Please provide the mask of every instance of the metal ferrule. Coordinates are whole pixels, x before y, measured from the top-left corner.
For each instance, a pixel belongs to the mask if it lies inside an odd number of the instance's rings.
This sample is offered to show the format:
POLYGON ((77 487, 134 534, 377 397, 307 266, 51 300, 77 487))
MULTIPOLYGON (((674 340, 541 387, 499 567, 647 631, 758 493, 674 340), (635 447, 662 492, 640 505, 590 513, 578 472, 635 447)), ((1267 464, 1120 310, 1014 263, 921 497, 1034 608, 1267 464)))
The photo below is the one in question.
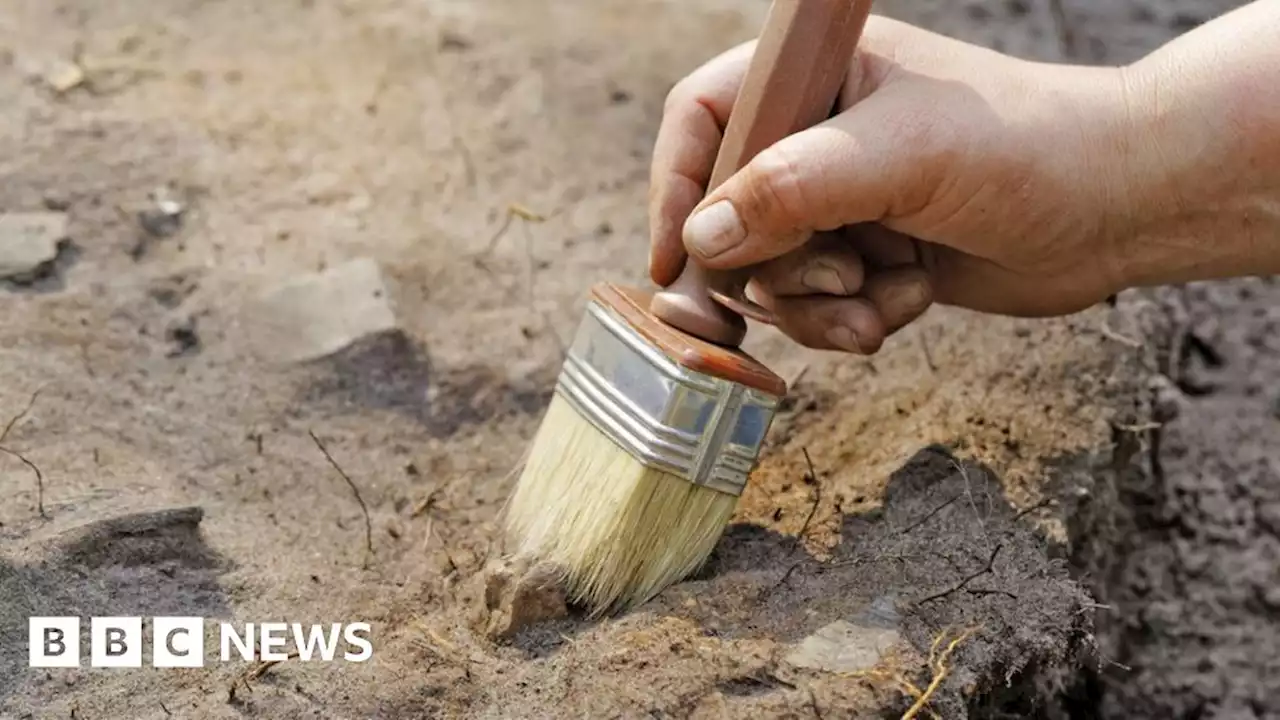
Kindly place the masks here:
POLYGON ((644 465, 682 477, 691 482, 733 495, 740 495, 754 466, 780 398, 748 387, 681 367, 652 345, 609 308, 595 301, 588 303, 587 310, 561 372, 556 389, 585 418, 644 465))

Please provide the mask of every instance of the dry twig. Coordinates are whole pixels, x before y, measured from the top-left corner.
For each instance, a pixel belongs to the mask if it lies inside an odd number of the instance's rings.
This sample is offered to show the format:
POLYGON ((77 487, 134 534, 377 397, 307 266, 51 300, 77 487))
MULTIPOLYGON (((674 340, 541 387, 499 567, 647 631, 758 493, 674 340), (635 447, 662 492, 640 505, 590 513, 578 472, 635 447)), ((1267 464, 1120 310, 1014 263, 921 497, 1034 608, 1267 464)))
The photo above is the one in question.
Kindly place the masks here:
POLYGON ((415 504, 410 513, 410 518, 417 518, 430 510, 434 503, 438 494, 441 492, 439 487, 433 489, 422 499, 415 504))
POLYGON ((808 473, 808 477, 812 480, 814 491, 814 500, 809 512, 795 538, 793 546, 793 552, 802 543, 810 525, 822 500, 821 489, 815 469, 807 448, 802 447, 801 449, 806 462, 808 473))
POLYGON ((915 603, 916 607, 935 600, 941 599, 963 589, 971 582, 975 579, 989 573, 993 572, 994 562, 999 552, 1003 546, 1003 542, 995 546, 990 555, 984 567, 972 573, 964 578, 957 584, 945 590, 930 595, 915 603))
POLYGON ((486 244, 485 249, 479 253, 477 260, 482 269, 489 270, 479 259, 490 255, 496 247, 498 242, 504 237, 514 220, 518 219, 528 222, 541 223, 547 220, 549 216, 538 213, 519 203, 509 203, 506 209, 502 223, 486 244))
MULTIPOLYGON (((245 680, 256 680, 260 678, 272 667, 284 661, 280 660, 272 660, 268 661, 261 661, 243 676, 245 680)), ((295 650, 289 652, 285 660, 299 658, 299 652, 295 650)))
POLYGON ((342 468, 337 463, 314 431, 308 430, 309 435, 330 464, 347 483, 360 507, 362 512, 365 528, 366 559, 363 566, 366 570, 369 564, 369 560, 374 554, 372 539, 372 528, 370 516, 367 506, 363 499, 357 486, 342 468))
POLYGON ((1044 508, 1049 507, 1055 504, 1056 500, 1051 497, 1046 497, 1038 502, 1021 510, 1013 517, 1013 521, 1015 522, 1032 513, 1044 508))
POLYGON ((11 431, 32 409, 38 397, 44 388, 40 387, 35 390, 30 396, 26 405, 22 411, 10 419, 2 431, 0 431, 0 443, 3 443, 11 431))
MULTIPOLYGON (((791 553, 793 557, 800 549, 812 520, 821 502, 821 491, 816 472, 807 448, 801 448, 806 461, 808 477, 812 480, 814 489, 814 499, 808 514, 803 522, 801 527, 793 539, 791 553)), ((793 573, 804 563, 803 559, 795 562, 787 569, 779 580, 766 591, 761 592, 758 599, 762 598, 778 589, 787 583, 793 573)))
MULTIPOLYGON (((16 458, 32 470, 35 475, 37 484, 37 508, 40 517, 44 519, 48 518, 43 505, 44 487, 43 475, 39 467, 20 453, 4 446, 0 446, 0 451, 16 458)), ((38 397, 44 388, 39 386, 31 395, 25 407, 18 414, 11 418, 0 433, 0 444, 4 441, 15 426, 31 411, 38 397)))
POLYGON ((48 518, 43 505, 44 487, 43 476, 38 466, 18 452, 0 445, 0 451, 15 457, 31 469, 35 473, 37 484, 37 507, 40 517, 46 519, 48 518))
POLYGON ((928 512, 922 517, 905 528, 899 531, 899 534, 906 534, 915 529, 923 525, 934 516, 958 500, 964 493, 958 493, 928 512))
MULTIPOLYGON (((280 660, 263 660, 243 672, 234 678, 228 688, 228 703, 234 703, 236 699, 236 693, 237 687, 242 686, 247 690, 252 690, 248 681, 259 679, 272 667, 283 661, 280 660)), ((295 650, 288 653, 286 660, 299 657, 299 652, 295 650)))
POLYGON ((1109 323, 1104 320, 1100 325, 1100 332, 1104 337, 1134 349, 1142 348, 1142 343, 1138 340, 1124 335, 1114 330, 1110 327, 1109 323))
POLYGON ((926 364, 928 368, 932 373, 936 373, 938 369, 933 357, 931 349, 923 327, 917 334, 926 364))

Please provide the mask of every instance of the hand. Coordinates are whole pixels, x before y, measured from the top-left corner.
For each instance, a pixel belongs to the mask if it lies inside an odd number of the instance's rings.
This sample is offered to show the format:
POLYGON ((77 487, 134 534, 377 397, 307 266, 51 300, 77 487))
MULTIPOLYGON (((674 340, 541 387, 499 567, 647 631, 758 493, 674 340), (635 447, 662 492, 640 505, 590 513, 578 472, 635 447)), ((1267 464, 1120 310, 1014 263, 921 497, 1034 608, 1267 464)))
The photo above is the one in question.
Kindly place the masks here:
POLYGON ((706 266, 719 269, 753 266, 752 298, 775 313, 780 329, 804 346, 873 354, 890 334, 916 318, 934 301, 981 311, 1026 316, 1060 315, 1083 309, 1124 287, 1115 247, 1126 231, 1128 178, 1113 159, 1130 133, 1123 69, 1048 66, 1019 60, 880 17, 869 19, 834 118, 771 146, 704 199, 721 134, 755 46, 749 42, 716 58, 679 83, 670 94, 654 150, 650 200, 652 280, 665 287, 677 277, 690 251, 706 266))

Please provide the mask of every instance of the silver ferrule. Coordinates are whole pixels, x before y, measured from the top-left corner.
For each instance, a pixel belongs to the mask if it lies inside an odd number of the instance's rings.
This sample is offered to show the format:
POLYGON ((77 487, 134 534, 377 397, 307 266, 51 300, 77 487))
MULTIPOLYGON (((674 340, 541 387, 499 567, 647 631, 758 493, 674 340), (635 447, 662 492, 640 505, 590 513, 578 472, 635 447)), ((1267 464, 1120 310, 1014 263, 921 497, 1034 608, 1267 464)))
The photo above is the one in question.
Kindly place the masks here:
POLYGON ((589 303, 558 380, 556 392, 574 406, 578 413, 643 464, 724 493, 740 495, 755 464, 781 398, 742 385, 679 366, 651 344, 609 308, 595 301, 589 303))

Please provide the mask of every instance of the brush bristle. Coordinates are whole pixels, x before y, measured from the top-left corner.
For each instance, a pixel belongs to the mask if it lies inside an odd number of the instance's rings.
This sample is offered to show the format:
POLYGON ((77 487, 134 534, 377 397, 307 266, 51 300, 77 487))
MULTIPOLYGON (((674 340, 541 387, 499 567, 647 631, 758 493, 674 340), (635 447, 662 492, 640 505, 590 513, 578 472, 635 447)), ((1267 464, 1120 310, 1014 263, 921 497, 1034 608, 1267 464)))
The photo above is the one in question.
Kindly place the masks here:
POLYGON ((681 477, 646 467, 578 414, 572 405, 558 395, 553 398, 532 445, 523 472, 506 509, 506 525, 521 554, 563 567, 569 598, 599 614, 640 604, 699 568, 709 556, 734 511, 738 497, 690 483, 681 477))

